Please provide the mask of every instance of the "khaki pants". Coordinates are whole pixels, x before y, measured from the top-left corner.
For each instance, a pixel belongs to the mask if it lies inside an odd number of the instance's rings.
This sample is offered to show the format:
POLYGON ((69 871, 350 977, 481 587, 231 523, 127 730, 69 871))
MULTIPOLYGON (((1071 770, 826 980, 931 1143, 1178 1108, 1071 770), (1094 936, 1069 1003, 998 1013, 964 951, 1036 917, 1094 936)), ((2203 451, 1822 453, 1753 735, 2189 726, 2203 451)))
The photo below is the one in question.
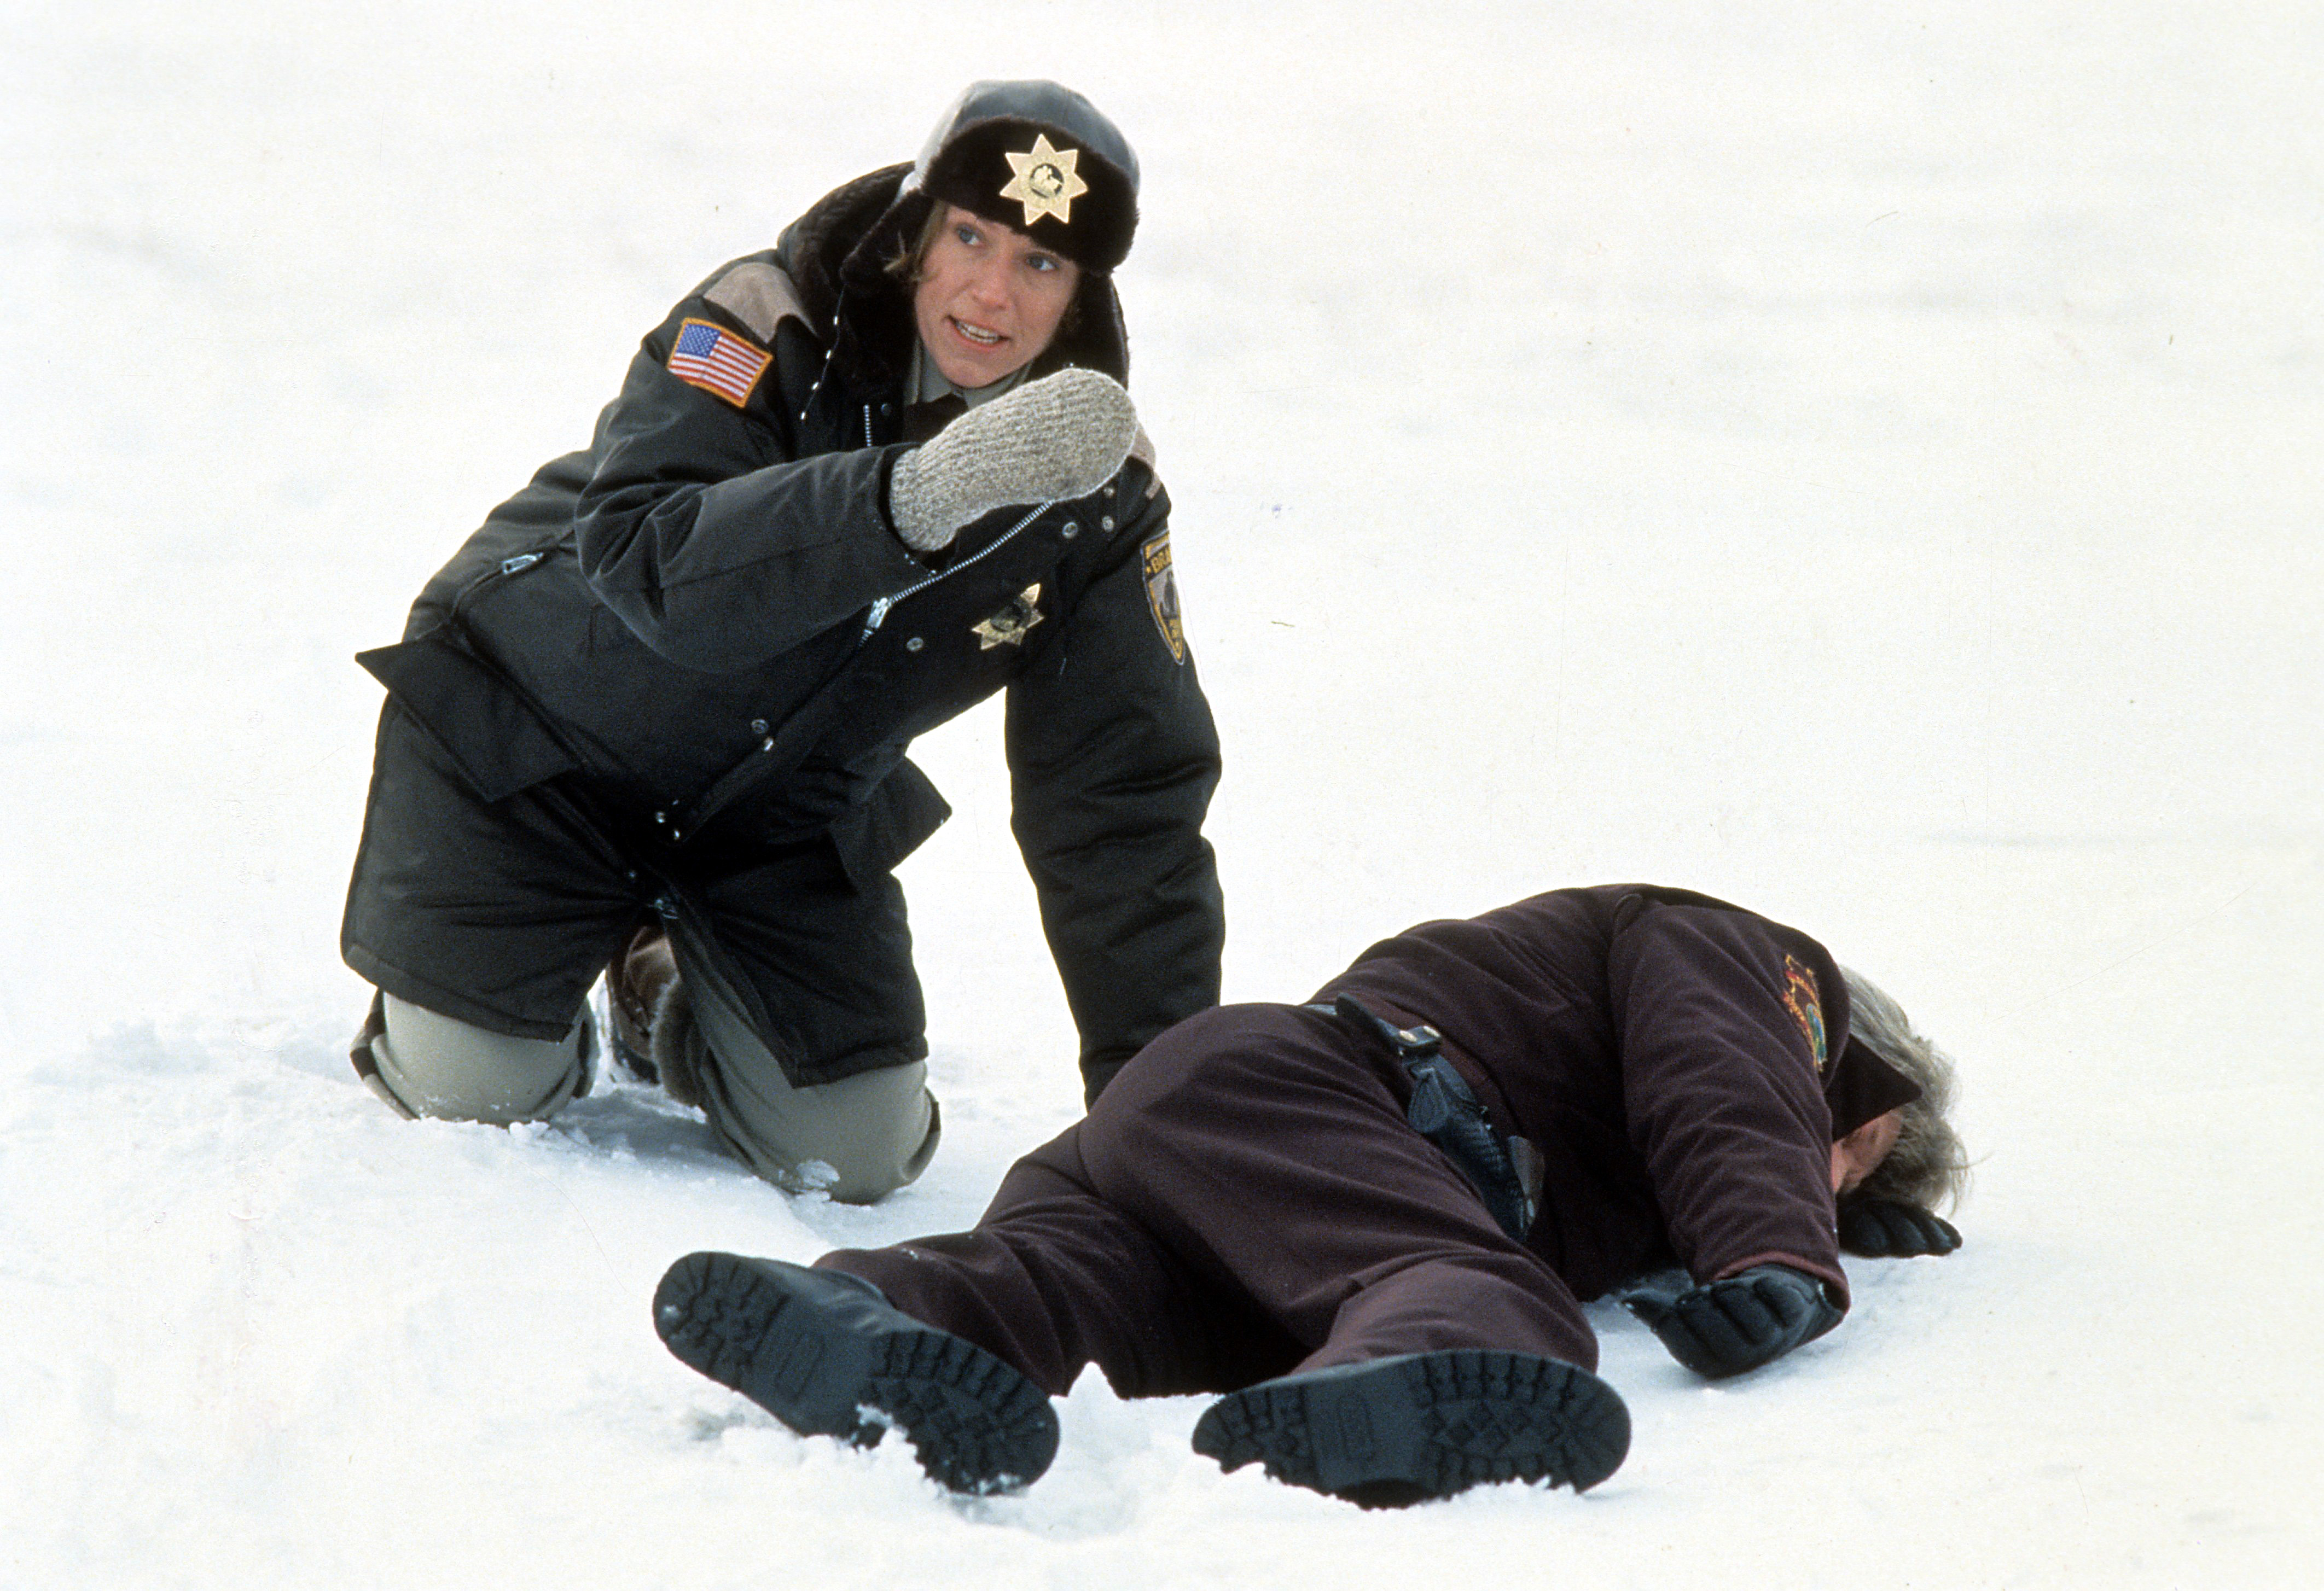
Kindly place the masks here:
MULTIPOLYGON (((706 979, 690 988, 695 1018, 685 1036, 701 1081, 706 1116, 725 1146, 758 1174, 790 1191, 821 1191, 843 1202, 870 1202, 917 1179, 933 1154, 940 1134, 940 1117, 923 1062, 874 1071, 826 1084, 793 1088, 763 1041, 706 979)), ((497 1034, 383 994, 368 1040, 366 1083, 406 1116, 506 1124, 543 1118, 589 1090, 597 1047, 594 1024, 585 1006, 562 1040, 530 1040, 497 1034)))

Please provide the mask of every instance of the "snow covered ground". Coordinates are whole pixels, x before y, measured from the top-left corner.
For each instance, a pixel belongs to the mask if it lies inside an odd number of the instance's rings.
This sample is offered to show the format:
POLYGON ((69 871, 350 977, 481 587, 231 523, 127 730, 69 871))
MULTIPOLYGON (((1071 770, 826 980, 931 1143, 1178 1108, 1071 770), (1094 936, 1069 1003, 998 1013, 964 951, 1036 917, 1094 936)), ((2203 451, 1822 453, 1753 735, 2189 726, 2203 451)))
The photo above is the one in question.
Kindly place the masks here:
POLYGON ((2311 4, 1876 4, 982 5, 348 5, 10 0, 0 23, 0 1586, 31 1587, 1589 1586, 2172 1586, 2301 1584, 2321 1560, 2318 1265, 2324 669, 2324 20, 2311 4), (1007 835, 995 715, 975 713, 922 747, 960 814, 908 867, 948 1134, 926 1181, 871 1210, 778 1196, 709 1151, 697 1119, 625 1086, 521 1131, 391 1120, 343 1059, 364 993, 334 950, 378 698, 348 655, 392 637, 416 587, 491 504, 578 438, 669 301, 844 177, 906 154, 966 79, 1055 75, 1115 114, 1146 161, 1145 232, 1125 274, 1141 411, 1163 454, 1189 624, 1231 757, 1213 824, 1230 897, 1229 998, 1297 998, 1379 934, 1560 884, 1641 878, 1713 891, 1807 928, 1889 985, 1962 1062, 1978 1178, 1954 1259, 1852 1265, 1861 1301, 1839 1333, 1745 1383, 1707 1388, 1610 1311, 1595 1316, 1637 1432, 1628 1467, 1588 1497, 1506 1487, 1384 1516, 1214 1467, 1186 1448, 1200 1399, 1125 1404, 1085 1379, 1053 1472, 1020 1497, 961 1503, 924 1483, 905 1451, 799 1440, 665 1354, 646 1301, 672 1257, 707 1246, 795 1257, 968 1223, 1008 1161, 1073 1114, 1072 1036, 1007 835))

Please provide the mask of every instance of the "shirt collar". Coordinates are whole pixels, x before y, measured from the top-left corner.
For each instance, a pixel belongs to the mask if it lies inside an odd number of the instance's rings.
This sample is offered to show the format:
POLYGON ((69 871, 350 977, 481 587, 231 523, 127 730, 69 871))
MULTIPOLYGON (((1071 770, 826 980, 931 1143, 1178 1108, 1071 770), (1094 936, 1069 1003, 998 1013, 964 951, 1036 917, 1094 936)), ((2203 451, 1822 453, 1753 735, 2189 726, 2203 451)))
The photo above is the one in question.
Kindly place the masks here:
POLYGON ((971 389, 960 387, 944 375, 934 359, 927 355, 924 345, 916 336, 907 389, 909 402, 919 403, 929 402, 949 395, 959 397, 972 409, 1021 385, 1030 369, 1030 363, 984 387, 971 389))

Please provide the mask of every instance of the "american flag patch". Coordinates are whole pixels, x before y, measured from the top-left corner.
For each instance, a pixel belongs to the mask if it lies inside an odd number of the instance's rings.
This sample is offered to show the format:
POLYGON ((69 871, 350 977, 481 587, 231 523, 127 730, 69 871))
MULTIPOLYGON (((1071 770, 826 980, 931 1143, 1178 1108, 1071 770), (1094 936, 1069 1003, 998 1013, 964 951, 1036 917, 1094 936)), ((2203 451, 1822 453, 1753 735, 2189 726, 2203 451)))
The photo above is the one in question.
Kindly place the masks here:
POLYGON ((744 405, 772 356, 745 340, 709 322, 690 318, 683 322, 666 367, 680 380, 715 393, 739 408, 744 405))

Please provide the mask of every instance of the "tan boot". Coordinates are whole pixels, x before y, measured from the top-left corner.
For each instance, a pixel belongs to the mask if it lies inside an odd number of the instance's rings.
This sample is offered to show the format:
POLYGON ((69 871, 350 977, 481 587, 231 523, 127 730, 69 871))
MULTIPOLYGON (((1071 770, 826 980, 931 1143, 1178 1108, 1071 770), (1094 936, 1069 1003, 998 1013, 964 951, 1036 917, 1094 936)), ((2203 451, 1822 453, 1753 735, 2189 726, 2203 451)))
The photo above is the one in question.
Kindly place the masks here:
POLYGON ((641 926, 606 970, 606 980, 617 1048, 626 1066, 647 1081, 658 1081, 673 1100, 689 1106, 700 1105, 700 1089, 687 1037, 693 1025, 690 1001, 678 970, 668 934, 659 924, 641 926))

